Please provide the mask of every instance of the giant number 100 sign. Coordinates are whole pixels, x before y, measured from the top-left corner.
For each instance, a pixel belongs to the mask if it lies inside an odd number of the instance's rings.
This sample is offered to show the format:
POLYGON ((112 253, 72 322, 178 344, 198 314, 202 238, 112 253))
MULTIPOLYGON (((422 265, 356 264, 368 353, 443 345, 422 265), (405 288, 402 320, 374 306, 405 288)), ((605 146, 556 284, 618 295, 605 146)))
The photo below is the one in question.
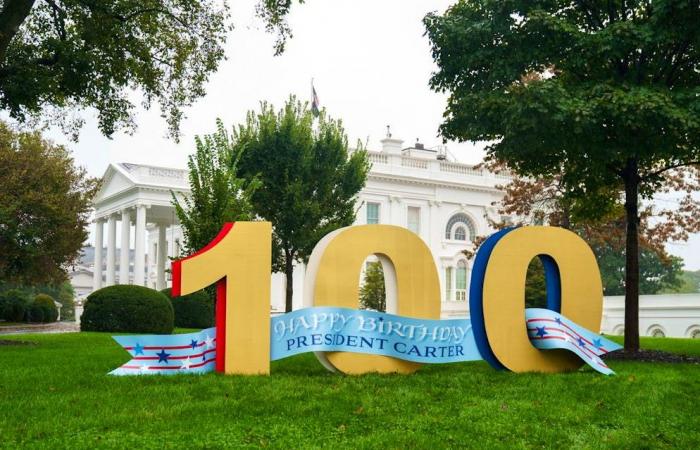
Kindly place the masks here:
MULTIPOLYGON (((596 260, 589 246, 574 233, 555 227, 523 227, 497 232, 479 247, 472 272, 469 303, 472 330, 480 355, 493 366, 519 372, 530 371, 555 372, 576 369, 583 363, 574 353, 561 350, 543 351, 532 345, 532 334, 525 316, 524 293, 527 268, 533 258, 539 257, 544 263, 547 287, 547 309, 557 312, 584 328, 598 331, 602 313, 602 285, 596 260)), ((197 253, 173 263, 173 296, 185 295, 215 284, 217 288, 216 317, 216 370, 230 374, 268 374, 270 369, 270 347, 271 224, 267 222, 239 222, 227 224, 209 245, 197 253)), ((317 244, 308 262, 305 283, 304 306, 358 308, 359 277, 363 263, 369 255, 376 255, 385 263, 388 303, 395 314, 411 318, 435 320, 440 318, 440 286, 436 267, 430 250, 417 235, 401 227, 382 225, 363 225, 339 229, 327 235, 317 244)), ((329 369, 351 374, 371 372, 387 373, 391 372, 410 373, 418 369, 420 363, 388 356, 341 351, 316 352, 321 363, 329 369)), ((587 348, 580 334, 575 334, 571 324, 569 335, 578 336, 583 353, 587 348)), ((545 339, 546 326, 536 330, 545 339)), ((286 349, 291 349, 295 342, 291 339, 286 349)))

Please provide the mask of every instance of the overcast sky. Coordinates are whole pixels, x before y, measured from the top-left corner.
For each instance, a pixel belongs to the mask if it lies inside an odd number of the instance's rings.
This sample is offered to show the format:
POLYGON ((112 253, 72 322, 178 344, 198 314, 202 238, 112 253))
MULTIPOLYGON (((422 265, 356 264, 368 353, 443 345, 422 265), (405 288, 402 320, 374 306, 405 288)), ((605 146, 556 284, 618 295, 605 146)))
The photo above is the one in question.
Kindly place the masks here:
MULTIPOLYGON (((185 167, 187 155, 193 151, 193 136, 213 132, 216 118, 221 118, 228 127, 243 121, 248 110, 257 108, 260 100, 267 100, 279 107, 291 93, 308 101, 312 76, 322 106, 334 117, 342 118, 352 144, 358 139, 369 142, 369 149, 377 149, 386 132, 386 125, 391 125, 392 135, 411 143, 417 139, 429 146, 442 143, 437 134, 445 104, 445 97, 429 90, 428 81, 434 66, 421 20, 428 11, 444 11, 452 0, 308 0, 302 5, 294 5, 289 21, 294 34, 282 56, 273 56, 274 36, 265 33, 261 22, 254 14, 255 0, 232 0, 231 4, 234 29, 230 34, 226 47, 227 59, 212 76, 207 87, 208 95, 186 110, 187 117, 182 124, 182 137, 180 145, 165 138, 166 126, 157 109, 139 112, 136 119, 139 128, 133 136, 118 134, 110 141, 98 132, 92 113, 84 114, 87 121, 78 143, 70 143, 57 130, 49 133, 55 141, 67 144, 74 152, 76 160, 95 176, 101 176, 110 162, 128 162, 177 167, 185 167)), ((684 257, 687 269, 700 270, 700 237, 694 236, 689 243, 668 246, 670 251, 684 257)), ((448 143, 449 150, 459 161, 477 163, 483 156, 482 145, 448 143)))

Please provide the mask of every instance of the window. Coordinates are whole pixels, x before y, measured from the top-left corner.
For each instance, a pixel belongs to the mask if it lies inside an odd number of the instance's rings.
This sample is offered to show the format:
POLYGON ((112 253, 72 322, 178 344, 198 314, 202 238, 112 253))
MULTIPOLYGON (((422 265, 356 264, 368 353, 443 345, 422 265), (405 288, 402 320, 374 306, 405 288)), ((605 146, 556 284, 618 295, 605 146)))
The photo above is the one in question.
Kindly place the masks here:
POLYGON ((656 328, 658 329, 654 329, 652 333, 652 337, 660 338, 665 336, 664 332, 660 329, 656 328))
POLYGON ((419 234, 420 232, 420 207, 415 207, 409 206, 407 209, 407 228, 414 233, 419 234))
POLYGON ((697 329, 692 332, 691 337, 693 339, 700 339, 700 329, 697 329))
POLYGON ((455 292, 457 301, 466 301, 467 277, 467 267, 465 261, 461 260, 457 265, 456 278, 456 287, 455 292))
POLYGON ((447 223, 445 231, 445 238, 449 240, 460 240, 464 241, 473 239, 476 235, 476 229, 472 220, 464 213, 459 213, 452 216, 447 223))
POLYGON ((446 268, 445 269, 445 301, 451 301, 452 299, 452 291, 453 273, 453 269, 452 267, 448 267, 446 268))
POLYGON ((366 224, 379 224, 379 214, 380 204, 378 203, 368 202, 366 206, 366 224))

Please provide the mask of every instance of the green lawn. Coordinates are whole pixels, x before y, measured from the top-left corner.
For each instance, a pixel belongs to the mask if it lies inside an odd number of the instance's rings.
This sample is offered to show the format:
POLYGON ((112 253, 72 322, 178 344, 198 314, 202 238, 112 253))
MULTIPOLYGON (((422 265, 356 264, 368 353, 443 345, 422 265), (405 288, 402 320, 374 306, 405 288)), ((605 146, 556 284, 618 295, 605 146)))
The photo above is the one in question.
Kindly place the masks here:
MULTIPOLYGON (((34 342, 33 346, 0 346, 0 447, 77 448, 174 448, 269 447, 424 448, 462 447, 633 448, 700 448, 700 421, 697 402, 700 397, 700 365, 622 362, 610 362, 618 376, 605 377, 590 370, 558 375, 498 373, 483 362, 425 367, 413 376, 341 376, 327 373, 311 354, 273 363, 271 377, 210 376, 110 377, 105 374, 129 358, 106 334, 87 333, 56 335, 28 335, 1 337, 34 342)), ((700 341, 647 338, 642 346, 700 355, 700 341)))

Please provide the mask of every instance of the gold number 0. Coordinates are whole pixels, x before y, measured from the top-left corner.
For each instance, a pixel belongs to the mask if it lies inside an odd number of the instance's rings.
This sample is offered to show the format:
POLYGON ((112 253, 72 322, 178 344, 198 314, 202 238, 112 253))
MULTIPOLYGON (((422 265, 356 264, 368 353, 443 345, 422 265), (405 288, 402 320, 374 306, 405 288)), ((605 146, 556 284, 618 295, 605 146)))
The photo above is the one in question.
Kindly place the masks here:
MULTIPOLYGON (((417 318, 436 319, 440 318, 440 293, 438 276, 432 254, 424 242, 414 233, 404 228, 386 225, 363 225, 339 229, 324 237, 314 249, 309 261, 304 286, 304 306, 334 306, 358 309, 359 275, 364 261, 370 255, 375 254, 388 261, 393 265, 396 282, 397 314, 417 318)), ((370 372, 389 373, 393 372, 411 373, 419 368, 420 364, 383 356, 336 352, 327 352, 316 355, 326 368, 350 374, 360 374, 370 372)))
POLYGON ((267 222, 237 222, 225 224, 218 236, 202 250, 186 258, 173 262, 173 296, 186 295, 217 283, 217 371, 233 374, 269 374, 270 336, 269 324, 270 318, 271 223, 267 222))

